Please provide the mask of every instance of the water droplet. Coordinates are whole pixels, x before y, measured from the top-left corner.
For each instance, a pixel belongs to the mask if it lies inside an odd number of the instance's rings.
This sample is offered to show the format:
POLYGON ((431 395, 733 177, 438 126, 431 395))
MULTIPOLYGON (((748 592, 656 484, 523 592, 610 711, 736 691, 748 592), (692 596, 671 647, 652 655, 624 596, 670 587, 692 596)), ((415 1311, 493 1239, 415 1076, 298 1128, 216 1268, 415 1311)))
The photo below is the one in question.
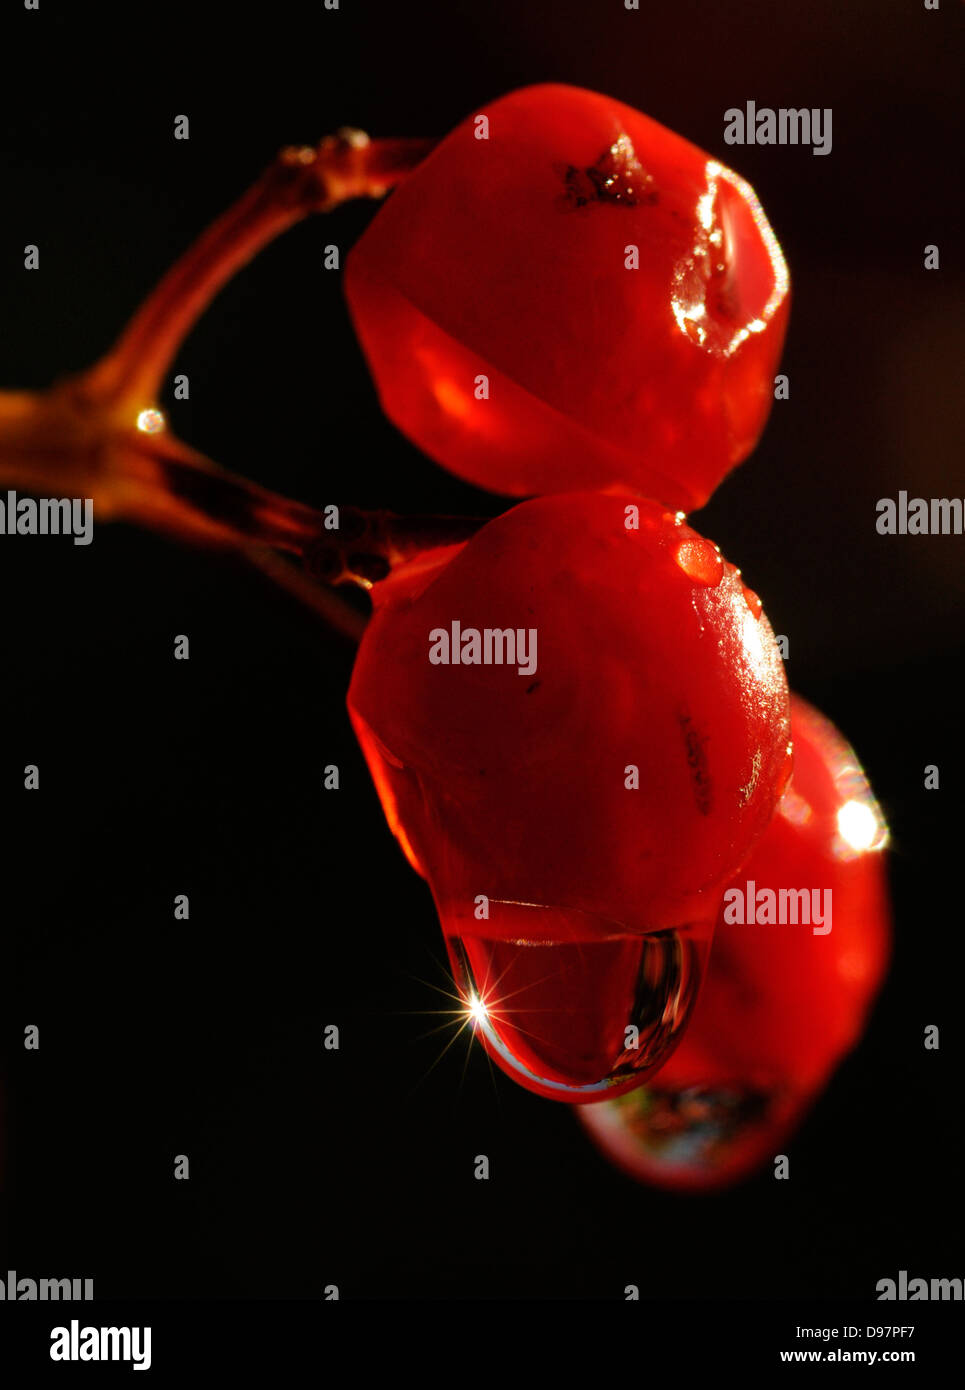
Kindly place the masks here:
POLYGON ((614 934, 614 925, 588 914, 529 905, 492 902, 491 932, 512 932, 511 937, 475 934, 482 923, 473 923, 473 934, 447 935, 447 945, 456 983, 474 1019, 475 1032, 494 1061, 519 1084, 544 1096, 571 1102, 610 1098, 639 1085, 662 1065, 680 1036, 695 1000, 708 944, 689 928, 643 935, 614 934), (547 931, 562 939, 544 939, 547 931))
POLYGON ((602 1105, 581 1108, 580 1118, 603 1153, 641 1181, 673 1189, 703 1189, 719 1187, 746 1175, 774 1151, 801 1108, 801 1099, 782 1087, 760 1088, 739 1083, 665 1087, 658 1076, 654 1084, 602 1105))
POLYGON ((707 586, 715 586, 720 583, 723 573, 723 561, 717 546, 703 538, 695 535, 680 542, 675 552, 675 560, 682 571, 695 583, 707 586))

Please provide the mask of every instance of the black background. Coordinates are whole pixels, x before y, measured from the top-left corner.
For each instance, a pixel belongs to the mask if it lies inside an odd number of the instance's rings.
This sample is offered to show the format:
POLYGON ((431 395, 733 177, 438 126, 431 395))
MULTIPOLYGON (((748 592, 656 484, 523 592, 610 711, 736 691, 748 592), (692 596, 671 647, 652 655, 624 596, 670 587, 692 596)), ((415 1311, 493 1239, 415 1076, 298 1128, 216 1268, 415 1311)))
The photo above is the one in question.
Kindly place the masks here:
MULTIPOLYGON (((739 169, 756 187, 792 267, 794 302, 784 364, 792 385, 756 452, 697 519, 762 595, 775 629, 790 636, 789 680, 852 738, 891 823, 897 936, 893 968, 868 1032, 790 1148, 792 1181, 761 1177, 720 1196, 686 1199, 643 1189, 608 1168, 565 1108, 524 1093, 459 1043, 434 1067, 445 1036, 423 1037, 451 1003, 432 901, 391 840, 343 709, 352 650, 243 564, 121 527, 97 529, 93 546, 0 538, 3 637, 4 939, 8 1252, 0 1264, 33 1276, 94 1276, 97 1296, 316 1297, 333 1282, 345 1297, 619 1297, 629 1281, 646 1297, 872 1297, 879 1277, 962 1275, 960 693, 954 661, 965 609, 962 537, 878 537, 873 506, 880 496, 965 494, 960 457, 961 226, 954 206, 962 137, 956 102, 963 12, 950 0, 932 14, 916 0, 703 3, 530 3, 282 4, 251 8, 156 2, 122 6, 44 0, 35 14, 4 7, 0 383, 33 388, 95 359, 167 265, 283 146, 352 123, 378 135, 443 133, 473 109, 519 84, 560 79, 604 91, 642 109, 739 169), (723 111, 746 103, 833 108, 833 152, 723 145, 723 111), (25 763, 41 766, 41 793, 22 791, 25 763), (174 634, 190 634, 191 662, 172 661, 174 634), (24 274, 22 247, 41 246, 41 272, 24 274), (327 762, 343 770, 338 794, 320 790, 327 762), (24 1024, 41 1025, 41 1051, 23 1052, 24 1024), (190 894, 191 921, 173 922, 172 899, 190 894), (173 1181, 174 1154, 190 1155, 191 1181, 173 1181), (941 1051, 923 1051, 923 1027, 941 1026, 941 1051), (321 1048, 326 1023, 340 1025, 341 1051, 321 1048), (493 1179, 474 1181, 472 1159, 488 1153, 493 1179), (923 790, 925 764, 940 765, 941 791, 923 790), (928 243, 941 247, 941 271, 922 269, 928 243), (190 116, 190 141, 173 140, 175 115, 190 116)), ((361 203, 289 232, 228 287, 185 344, 175 368, 190 375, 191 402, 167 402, 174 431, 225 465, 307 501, 486 514, 500 506, 433 467, 382 418, 323 245, 349 246, 374 211, 361 203)))

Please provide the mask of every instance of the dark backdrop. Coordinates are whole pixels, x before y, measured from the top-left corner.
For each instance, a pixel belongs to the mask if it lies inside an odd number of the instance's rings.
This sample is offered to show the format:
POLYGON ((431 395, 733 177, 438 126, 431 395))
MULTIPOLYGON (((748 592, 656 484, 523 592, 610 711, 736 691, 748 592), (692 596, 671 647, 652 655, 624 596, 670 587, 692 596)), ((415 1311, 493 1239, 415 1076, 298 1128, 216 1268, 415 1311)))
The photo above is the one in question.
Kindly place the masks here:
MULTIPOLYGON (((298 4, 238 8, 147 0, 122 7, 44 0, 35 14, 4 7, 0 384, 35 388, 94 359, 165 267, 284 145, 353 123, 375 134, 442 134, 476 106, 518 85, 552 78, 603 90, 642 109, 739 168, 760 194, 791 263, 795 297, 783 369, 792 382, 757 451, 698 519, 762 594, 776 630, 790 635, 789 679, 853 739, 892 824, 897 941, 892 971, 868 1032, 792 1145, 792 1181, 762 1177, 722 1196, 685 1200, 633 1185, 598 1158, 567 1109, 524 1093, 457 1045, 441 1061, 429 1011, 448 1007, 442 943, 429 895, 392 842, 343 710, 352 651, 243 565, 121 527, 99 529, 92 547, 2 541, 4 866, 9 1252, 0 1269, 95 1277, 98 1295, 315 1297, 331 1282, 347 1297, 615 1296, 632 1280, 646 1297, 873 1295, 875 1281, 902 1268, 928 1276, 961 1274, 961 691, 953 661, 965 611, 964 538, 879 538, 873 524, 878 496, 961 494, 960 222, 953 206, 962 143, 955 98, 963 13, 951 0, 933 14, 915 0, 701 3, 496 3, 298 4), (751 97, 760 105, 833 107, 833 152, 723 146, 723 111, 751 97), (321 793, 324 763, 341 765, 342 791, 321 793), (41 794, 23 794, 24 763, 41 765, 41 794), (42 246, 41 273, 23 273, 22 246, 42 246), (490 1155, 494 1179, 473 1181, 472 1155, 490 1155), (24 1024, 41 1025, 40 1053, 23 1053, 24 1024), (172 637, 190 634, 191 662, 172 661, 172 637), (190 922, 171 920, 176 892, 191 895, 190 922), (340 1052, 321 1049, 325 1023, 340 1025, 340 1052), (172 1180, 174 1154, 190 1155, 190 1182, 172 1180), (941 791, 923 790, 924 764, 940 765, 941 791), (928 1023, 942 1027, 941 1052, 922 1049, 928 1023), (940 245, 941 271, 923 271, 927 243, 940 245), (172 121, 190 115, 191 141, 173 141, 172 121)), ((349 502, 408 510, 492 512, 499 504, 446 476, 400 437, 381 415, 322 245, 349 246, 374 209, 358 204, 290 232, 227 288, 179 354, 192 400, 169 403, 174 430, 221 462, 310 503, 349 502)))

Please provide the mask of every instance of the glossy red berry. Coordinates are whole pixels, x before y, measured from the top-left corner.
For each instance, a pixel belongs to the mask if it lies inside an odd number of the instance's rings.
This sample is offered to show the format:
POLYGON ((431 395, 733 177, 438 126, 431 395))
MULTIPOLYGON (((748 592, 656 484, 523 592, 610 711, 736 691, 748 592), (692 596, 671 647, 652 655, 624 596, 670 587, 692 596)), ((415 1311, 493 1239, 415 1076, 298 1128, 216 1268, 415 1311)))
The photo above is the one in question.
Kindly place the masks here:
POLYGON ((778 245, 750 185, 691 144, 627 105, 579 88, 549 85, 525 88, 494 102, 456 128, 391 195, 347 259, 345 285, 352 316, 388 416, 422 449, 452 472, 496 492, 518 496, 585 488, 631 490, 688 511, 703 504, 725 474, 751 451, 767 419, 789 303, 787 270, 778 245))
POLYGON ((791 715, 795 757, 793 777, 773 821, 750 860, 732 882, 717 927, 705 984, 686 1037, 649 1086, 583 1116, 588 1130, 607 1156, 641 1180, 679 1189, 715 1187, 747 1175, 776 1154, 841 1059, 860 1037, 868 1009, 881 983, 889 951, 890 925, 883 849, 887 836, 884 820, 853 753, 836 729, 801 699, 792 696, 791 715), (818 924, 736 920, 740 891, 747 919, 748 884, 753 884, 758 917, 771 915, 761 890, 820 889, 823 911, 830 891, 831 921, 818 924))
POLYGON ((374 614, 360 647, 349 693, 349 710, 392 827, 414 865, 430 881, 462 996, 479 1002, 479 1031, 498 1062, 530 1088, 567 1099, 596 1099, 614 1084, 633 1084, 662 1059, 688 1015, 723 884, 767 826, 789 769, 787 693, 782 663, 769 626, 715 546, 655 504, 584 492, 524 502, 486 525, 468 544, 405 566, 373 589, 374 614), (499 634, 492 656, 511 634, 516 648, 510 663, 485 660, 485 633, 499 634), (626 1026, 638 1028, 639 1043, 627 1046, 626 1026))

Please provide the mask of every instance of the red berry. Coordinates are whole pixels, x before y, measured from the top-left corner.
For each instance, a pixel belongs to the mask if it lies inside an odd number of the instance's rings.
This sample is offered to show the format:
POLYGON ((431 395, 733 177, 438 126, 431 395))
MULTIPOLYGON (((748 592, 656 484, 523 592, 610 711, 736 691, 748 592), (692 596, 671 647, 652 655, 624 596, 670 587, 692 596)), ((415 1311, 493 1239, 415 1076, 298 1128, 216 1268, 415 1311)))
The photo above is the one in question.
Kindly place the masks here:
POLYGON ((738 575, 712 544, 658 506, 586 492, 532 500, 491 521, 465 546, 423 557, 374 587, 374 614, 360 647, 349 693, 350 713, 389 819, 414 866, 430 880, 459 985, 489 1008, 480 1031, 498 1061, 531 1088, 570 1099, 596 1099, 615 1078, 632 1084, 662 1059, 687 1016, 723 884, 767 826, 788 771, 788 708, 783 666, 767 620, 750 608, 738 575), (458 624, 460 653, 468 632, 523 632, 536 662, 433 664, 458 624), (626 1025, 639 1027, 641 1047, 627 1056, 626 1025))
POLYGON ((345 285, 352 314, 387 414, 422 450, 464 479, 503 494, 526 495, 590 487, 636 491, 687 511, 703 504, 726 473, 752 450, 768 416, 789 303, 787 270, 779 247, 749 184, 679 136, 620 102, 577 88, 547 84, 517 91, 485 107, 489 139, 477 139, 478 121, 470 116, 392 193, 348 258, 345 285))
POLYGON ((792 696, 791 715, 795 754, 793 779, 764 838, 732 884, 747 900, 749 882, 759 890, 814 888, 832 891, 831 932, 816 935, 811 925, 732 921, 721 910, 703 992, 681 1045, 648 1087, 583 1117, 592 1136, 608 1156, 639 1179, 667 1187, 704 1188, 734 1181, 774 1156, 859 1034, 886 967, 890 936, 885 867, 880 851, 887 839, 884 821, 853 753, 836 729, 800 698, 792 696))

